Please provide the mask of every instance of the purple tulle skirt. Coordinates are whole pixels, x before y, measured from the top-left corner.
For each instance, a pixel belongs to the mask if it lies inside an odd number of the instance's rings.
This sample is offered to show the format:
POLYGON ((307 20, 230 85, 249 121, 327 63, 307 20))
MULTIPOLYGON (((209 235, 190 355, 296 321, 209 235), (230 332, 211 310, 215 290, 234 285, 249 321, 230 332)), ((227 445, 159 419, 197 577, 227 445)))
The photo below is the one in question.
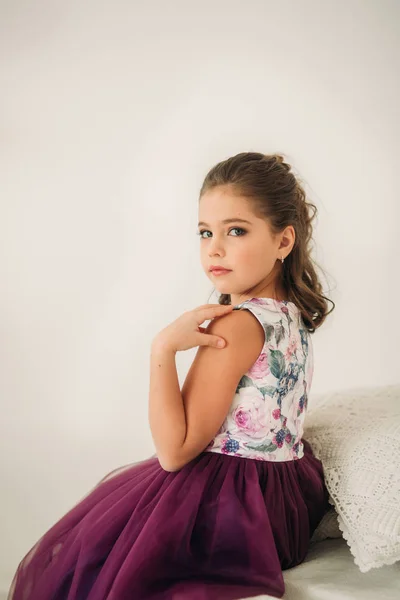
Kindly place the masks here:
POLYGON ((122 467, 109 474, 85 497, 45 533, 19 564, 8 596, 9 600, 231 600, 266 594, 282 599, 285 589, 282 571, 300 564, 307 554, 310 538, 323 516, 330 508, 321 462, 314 456, 309 443, 303 439, 305 454, 301 459, 287 462, 262 461, 208 452, 203 452, 179 471, 171 473, 163 470, 156 457, 122 467))

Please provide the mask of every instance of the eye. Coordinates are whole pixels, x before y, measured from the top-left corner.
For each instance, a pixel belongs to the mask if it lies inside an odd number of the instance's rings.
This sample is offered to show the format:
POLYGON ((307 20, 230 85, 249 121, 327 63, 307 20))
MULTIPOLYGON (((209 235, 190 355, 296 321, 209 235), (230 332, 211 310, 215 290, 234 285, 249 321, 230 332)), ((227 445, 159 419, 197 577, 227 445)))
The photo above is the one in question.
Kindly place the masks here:
POLYGON ((230 231, 234 230, 244 232, 242 233, 238 236, 233 236, 235 237, 239 237, 245 234, 247 232, 243 229, 238 227, 235 227, 230 230, 230 231))
MULTIPOLYGON (((234 230, 242 232, 238 235, 233 236, 235 237, 240 237, 246 234, 246 230, 243 229, 238 227, 234 227, 230 229, 230 231, 234 230)), ((202 236, 203 233, 210 233, 210 231, 208 230, 201 230, 196 234, 198 235, 202 238, 200 239, 207 239, 202 236)))

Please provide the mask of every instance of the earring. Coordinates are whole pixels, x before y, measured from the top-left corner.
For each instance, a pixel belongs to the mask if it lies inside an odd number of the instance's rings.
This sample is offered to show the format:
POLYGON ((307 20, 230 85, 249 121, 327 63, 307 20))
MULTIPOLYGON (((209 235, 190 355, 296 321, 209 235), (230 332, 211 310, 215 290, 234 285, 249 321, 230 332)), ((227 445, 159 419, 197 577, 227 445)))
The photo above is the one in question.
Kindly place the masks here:
POLYGON ((283 265, 284 260, 283 255, 281 258, 281 259, 283 265))

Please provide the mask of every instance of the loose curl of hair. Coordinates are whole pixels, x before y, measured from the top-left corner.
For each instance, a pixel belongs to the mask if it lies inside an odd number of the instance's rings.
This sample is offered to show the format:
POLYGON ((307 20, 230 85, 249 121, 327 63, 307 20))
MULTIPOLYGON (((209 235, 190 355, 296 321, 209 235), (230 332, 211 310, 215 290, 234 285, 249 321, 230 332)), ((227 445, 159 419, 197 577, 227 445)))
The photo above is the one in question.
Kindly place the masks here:
MULTIPOLYGON (((256 215, 267 220, 273 234, 279 234, 289 225, 293 226, 295 233, 295 241, 292 249, 282 265, 281 272, 281 283, 289 301, 294 303, 300 309, 305 327, 311 333, 321 326, 325 319, 335 308, 335 303, 322 294, 322 287, 315 269, 316 262, 311 259, 312 223, 317 213, 317 207, 306 199, 306 194, 300 181, 293 173, 290 166, 281 154, 267 155, 255 152, 243 152, 218 163, 207 174, 201 187, 199 199, 208 191, 218 186, 230 186, 237 193, 251 200, 256 215), (327 302, 331 302, 333 306, 329 312, 327 302)), ((231 304, 231 294, 220 294, 218 301, 221 305, 231 304)))

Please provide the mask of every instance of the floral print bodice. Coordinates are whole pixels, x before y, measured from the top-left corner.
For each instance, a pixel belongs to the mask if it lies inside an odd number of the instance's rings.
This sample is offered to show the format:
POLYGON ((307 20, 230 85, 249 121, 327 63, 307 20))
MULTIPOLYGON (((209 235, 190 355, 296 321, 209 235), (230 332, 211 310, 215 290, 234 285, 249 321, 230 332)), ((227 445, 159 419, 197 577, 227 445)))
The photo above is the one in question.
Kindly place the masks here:
POLYGON ((267 298, 252 298, 234 306, 233 310, 248 309, 256 317, 263 327, 265 334, 265 343, 257 360, 241 378, 236 389, 232 403, 226 418, 219 431, 204 451, 220 453, 259 460, 278 461, 298 460, 304 456, 302 438, 308 398, 313 375, 313 350, 310 332, 305 328, 300 311, 294 303, 267 298))

